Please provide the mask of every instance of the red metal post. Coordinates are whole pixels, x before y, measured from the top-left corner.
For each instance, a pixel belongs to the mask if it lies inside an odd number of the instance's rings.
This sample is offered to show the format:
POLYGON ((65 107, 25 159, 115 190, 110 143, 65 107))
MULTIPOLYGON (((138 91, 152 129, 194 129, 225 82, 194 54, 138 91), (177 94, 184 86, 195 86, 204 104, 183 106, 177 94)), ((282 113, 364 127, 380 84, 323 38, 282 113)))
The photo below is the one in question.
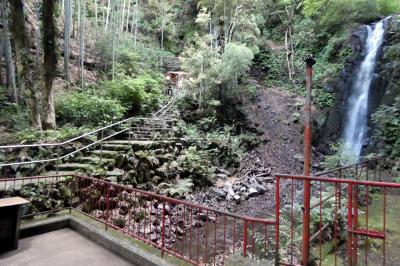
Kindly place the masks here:
POLYGON ((280 221, 280 178, 278 175, 276 178, 276 192, 275 199, 276 203, 275 210, 276 211, 275 216, 275 262, 275 266, 278 266, 280 261, 279 251, 280 245, 279 241, 280 231, 279 223, 280 221))
POLYGON ((352 261, 353 255, 353 207, 353 186, 352 184, 348 184, 348 215, 347 220, 348 226, 347 224, 348 237, 347 242, 348 240, 347 247, 348 265, 351 266, 353 265, 353 259, 352 261))
POLYGON ((163 205, 162 218, 162 226, 161 231, 162 229, 162 234, 161 238, 162 236, 161 251, 162 257, 164 256, 165 244, 165 201, 163 201, 163 205))
MULTIPOLYGON (((304 110, 305 114, 304 142, 304 175, 309 176, 311 172, 310 170, 311 162, 311 97, 312 83, 313 65, 315 64, 315 60, 313 59, 312 55, 309 55, 306 60, 307 69, 306 70, 306 102, 304 110)), ((309 180, 304 180, 304 204, 303 227, 303 239, 302 260, 301 258, 302 265, 308 265, 309 257, 309 235, 310 213, 310 195, 311 185, 309 180)))
POLYGON ((243 236, 243 256, 246 257, 247 253, 246 255, 247 247, 247 220, 244 220, 243 236))
POLYGON ((109 229, 108 228, 109 216, 110 194, 110 185, 106 185, 107 189, 106 196, 106 215, 105 230, 109 229))

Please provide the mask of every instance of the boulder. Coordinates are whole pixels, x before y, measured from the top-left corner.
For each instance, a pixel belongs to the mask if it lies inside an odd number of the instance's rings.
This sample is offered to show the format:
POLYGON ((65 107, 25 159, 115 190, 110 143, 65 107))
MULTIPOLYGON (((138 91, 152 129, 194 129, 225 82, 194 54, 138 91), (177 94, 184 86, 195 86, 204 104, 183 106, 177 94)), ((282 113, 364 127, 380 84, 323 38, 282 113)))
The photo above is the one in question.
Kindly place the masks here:
POLYGON ((212 193, 218 197, 223 198, 225 198, 227 194, 227 192, 221 189, 216 187, 212 187, 211 190, 212 193))
POLYGON ((239 204, 241 203, 241 197, 238 195, 234 195, 233 197, 236 203, 239 204))
POLYGON ((254 197, 259 195, 259 192, 257 191, 258 190, 252 187, 251 186, 248 193, 249 197, 254 197))

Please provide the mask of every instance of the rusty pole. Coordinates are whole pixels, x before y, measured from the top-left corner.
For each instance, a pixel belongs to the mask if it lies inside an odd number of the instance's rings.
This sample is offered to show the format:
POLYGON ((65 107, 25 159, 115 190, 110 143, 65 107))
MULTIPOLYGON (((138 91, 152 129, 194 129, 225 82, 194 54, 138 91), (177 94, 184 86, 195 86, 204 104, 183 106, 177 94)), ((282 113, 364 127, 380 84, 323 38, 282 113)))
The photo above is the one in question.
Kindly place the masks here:
MULTIPOLYGON (((310 176, 311 156, 311 97, 312 83, 313 65, 315 64, 315 60, 313 58, 310 54, 306 59, 306 101, 304 110, 305 114, 304 144, 304 176, 310 176)), ((309 180, 304 180, 304 203, 303 226, 303 242, 302 257, 301 261, 304 266, 308 265, 309 257, 309 243, 310 207, 310 197, 311 185, 309 180)))

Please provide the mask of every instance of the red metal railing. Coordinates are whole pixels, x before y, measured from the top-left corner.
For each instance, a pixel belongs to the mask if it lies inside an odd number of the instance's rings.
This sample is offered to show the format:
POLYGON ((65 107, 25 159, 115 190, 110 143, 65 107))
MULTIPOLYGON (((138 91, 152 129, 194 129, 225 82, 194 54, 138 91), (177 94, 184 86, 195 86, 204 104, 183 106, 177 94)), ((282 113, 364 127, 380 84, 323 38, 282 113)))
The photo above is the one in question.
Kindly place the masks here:
POLYGON ((385 168, 385 163, 386 163, 384 159, 379 157, 374 157, 376 158, 366 159, 361 161, 354 164, 349 165, 336 168, 321 172, 316 174, 316 176, 321 176, 342 178, 359 180, 376 181, 391 181, 390 173, 385 168))
POLYGON ((276 175, 276 218, 269 220, 246 217, 224 212, 184 201, 88 177, 75 175, 71 177, 61 176, 20 178, 16 179, 0 179, 0 197, 18 195, 26 198, 32 202, 27 216, 50 213, 64 209, 76 210, 97 220, 104 224, 106 229, 111 227, 161 250, 162 254, 167 253, 196 265, 206 264, 223 265, 228 254, 238 253, 249 257, 268 260, 272 263, 286 265, 299 265, 303 247, 302 243, 303 199, 304 181, 310 182, 310 231, 308 235, 310 246, 310 263, 321 265, 386 265, 400 265, 400 260, 397 256, 400 246, 400 227, 397 216, 400 211, 400 184, 382 181, 391 179, 379 160, 371 160, 352 166, 340 168, 322 174, 330 177, 316 177, 281 175, 276 175), (339 173, 344 176, 333 177, 339 173))
POLYGON ((315 263, 319 265, 341 265, 345 264, 352 265, 400 265, 398 254, 400 247, 397 240, 400 232, 400 225, 392 220, 397 219, 393 212, 400 209, 400 184, 395 183, 338 178, 276 175, 276 216, 278 221, 276 232, 277 250, 281 265, 295 265, 299 263, 302 249, 301 237, 302 231, 302 204, 303 182, 308 180, 311 184, 311 213, 309 241, 311 245, 310 250, 311 254, 309 263, 315 263), (284 184, 286 189, 280 189, 284 184))
POLYGON ((26 198, 32 202, 28 215, 29 216, 54 212, 64 209, 74 210, 96 219, 105 225, 105 229, 111 227, 161 250, 162 254, 167 253, 193 264, 198 265, 223 265, 227 256, 236 253, 258 259, 265 259, 275 263, 275 249, 274 236, 275 220, 253 218, 236 215, 180 200, 84 176, 75 175, 71 177, 60 176, 20 178, 16 179, 0 179, 0 197, 18 195, 26 198), (35 194, 29 193, 36 190, 35 194))

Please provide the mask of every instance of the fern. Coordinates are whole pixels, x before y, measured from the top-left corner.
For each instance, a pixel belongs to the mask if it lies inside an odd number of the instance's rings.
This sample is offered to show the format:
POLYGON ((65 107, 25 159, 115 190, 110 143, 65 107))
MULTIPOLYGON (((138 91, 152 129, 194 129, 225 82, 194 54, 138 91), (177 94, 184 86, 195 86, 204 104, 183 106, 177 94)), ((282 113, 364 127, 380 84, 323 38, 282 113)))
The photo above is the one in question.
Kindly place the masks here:
POLYGON ((172 184, 162 183, 161 182, 160 187, 165 187, 162 191, 162 193, 166 194, 173 197, 181 197, 185 194, 192 191, 192 187, 194 186, 193 181, 190 179, 181 179, 183 180, 179 180, 176 184, 172 184))

